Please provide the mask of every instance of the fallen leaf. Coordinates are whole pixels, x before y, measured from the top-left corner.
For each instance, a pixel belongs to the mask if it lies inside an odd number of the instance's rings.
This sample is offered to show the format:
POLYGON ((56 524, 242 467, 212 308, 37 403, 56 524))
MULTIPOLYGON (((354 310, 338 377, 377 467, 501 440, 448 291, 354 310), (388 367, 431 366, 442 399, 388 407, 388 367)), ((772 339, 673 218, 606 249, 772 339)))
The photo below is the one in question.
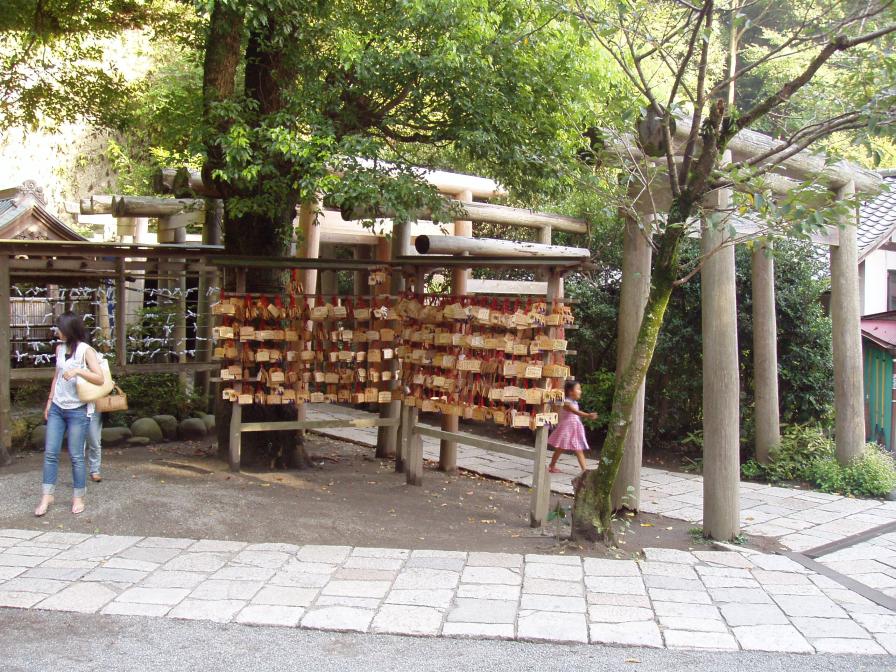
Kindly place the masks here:
POLYGON ((643 527, 654 527, 654 524, 652 523, 640 523, 640 526, 643 527))
POLYGON ((628 658, 623 662, 627 663, 634 664, 640 664, 642 660, 635 658, 628 658))

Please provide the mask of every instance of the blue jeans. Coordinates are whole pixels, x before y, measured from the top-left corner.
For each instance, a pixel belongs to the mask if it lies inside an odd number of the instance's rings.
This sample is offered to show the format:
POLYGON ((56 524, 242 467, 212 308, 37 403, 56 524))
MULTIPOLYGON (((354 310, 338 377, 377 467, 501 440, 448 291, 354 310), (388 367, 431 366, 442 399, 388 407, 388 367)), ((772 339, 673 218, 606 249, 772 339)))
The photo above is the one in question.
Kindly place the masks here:
POLYGON ((86 491, 85 441, 89 422, 86 404, 74 409, 63 409, 52 403, 48 414, 43 472, 43 495, 54 495, 58 472, 58 464, 64 436, 67 430, 67 445, 72 465, 73 497, 83 497, 86 491))
POLYGON ((101 466, 101 446, 102 416, 100 412, 96 411, 91 417, 89 423, 86 442, 86 450, 89 474, 99 474, 101 466))

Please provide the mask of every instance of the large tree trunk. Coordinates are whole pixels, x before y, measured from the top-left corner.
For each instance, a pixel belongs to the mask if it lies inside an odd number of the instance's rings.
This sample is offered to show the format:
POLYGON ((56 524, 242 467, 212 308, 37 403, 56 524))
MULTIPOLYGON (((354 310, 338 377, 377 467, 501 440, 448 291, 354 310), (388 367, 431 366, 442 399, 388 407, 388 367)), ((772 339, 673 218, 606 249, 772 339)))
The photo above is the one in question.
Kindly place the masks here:
MULTIPOLYGON (((264 50, 271 45, 264 35, 252 31, 243 54, 244 10, 228 3, 216 2, 212 9, 204 63, 203 89, 206 123, 217 132, 207 138, 206 146, 208 158, 203 168, 203 181, 214 185, 224 200, 224 245, 228 254, 267 257, 287 256, 297 201, 285 199, 278 213, 272 214, 252 212, 236 217, 229 213, 228 200, 235 196, 249 197, 261 193, 260 185, 239 190, 232 185, 211 180, 212 171, 221 165, 221 150, 215 139, 215 135, 226 131, 226 123, 212 124, 214 104, 232 97, 236 91, 236 77, 240 64, 245 62, 244 95, 257 100, 259 116, 274 114, 282 108, 281 84, 278 79, 281 60, 277 52, 264 50)), ((243 454, 247 460, 264 463, 271 467, 308 467, 310 461, 296 432, 265 432, 245 435, 242 442, 243 454)), ((249 269, 246 278, 246 292, 279 293, 284 287, 283 272, 269 269, 249 269)), ((296 420, 296 408, 288 406, 277 407, 253 406, 243 410, 243 421, 296 420)), ((232 410, 231 404, 219 401, 216 407, 219 454, 226 455, 229 450, 229 421, 232 410)))
POLYGON ((677 276, 680 243, 683 236, 683 222, 687 221, 692 207, 687 200, 681 198, 672 205, 666 230, 659 238, 659 246, 649 295, 637 339, 628 364, 616 382, 607 433, 601 452, 598 468, 584 473, 576 482, 576 495, 573 509, 572 530, 573 537, 609 542, 613 539, 612 520, 612 492, 622 459, 626 437, 630 427, 633 407, 641 386, 648 372, 668 304, 677 276))

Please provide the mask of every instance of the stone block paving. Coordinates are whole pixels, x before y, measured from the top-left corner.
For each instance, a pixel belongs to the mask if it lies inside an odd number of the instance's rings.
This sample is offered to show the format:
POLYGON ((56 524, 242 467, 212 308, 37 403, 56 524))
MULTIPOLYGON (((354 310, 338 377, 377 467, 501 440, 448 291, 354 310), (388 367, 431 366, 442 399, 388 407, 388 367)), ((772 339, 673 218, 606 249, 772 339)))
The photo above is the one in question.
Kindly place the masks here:
POLYGON ((891 532, 818 558, 817 561, 840 573, 844 574, 891 597, 896 598, 896 532, 891 532))
MULTIPOLYGON (((785 547, 794 551, 804 551, 886 524, 896 521, 896 502, 847 498, 837 495, 742 481, 740 485, 741 523, 742 531, 749 535, 775 538, 785 547)), ((644 467, 641 473, 641 511, 687 521, 698 525, 702 523, 703 476, 644 467)), ((458 445, 458 467, 474 472, 526 485, 531 485, 532 463, 523 458, 496 454, 477 448, 458 445)), ((320 429, 321 434, 369 446, 376 446, 376 428, 320 429)), ((341 417, 366 417, 372 415, 362 410, 332 405, 318 404, 308 409, 308 419, 337 419, 341 417)), ((574 459, 562 458, 558 466, 560 473, 552 475, 552 490, 561 494, 572 494, 571 480, 579 473, 574 459)), ((439 454, 439 440, 423 437, 424 459, 436 461, 439 454)), ((588 461, 591 466, 596 467, 596 461, 588 461)))
POLYGON ((329 546, 76 534, 0 529, 0 607, 56 610, 124 616, 161 617, 266 626, 424 636, 509 639, 561 643, 591 643, 697 649, 896 654, 896 614, 782 556, 746 551, 695 551, 648 549, 640 561, 541 555, 329 546))

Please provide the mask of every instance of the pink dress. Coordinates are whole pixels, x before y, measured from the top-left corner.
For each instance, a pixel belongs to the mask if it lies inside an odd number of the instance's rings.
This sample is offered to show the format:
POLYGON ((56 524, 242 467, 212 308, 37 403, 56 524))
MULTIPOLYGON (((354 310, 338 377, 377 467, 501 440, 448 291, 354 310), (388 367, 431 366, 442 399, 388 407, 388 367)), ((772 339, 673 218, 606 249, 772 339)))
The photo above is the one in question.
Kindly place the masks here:
POLYGON ((579 416, 566 410, 565 405, 569 404, 578 410, 578 402, 567 398, 560 412, 558 424, 550 434, 548 440, 548 444, 557 449, 578 452, 588 450, 588 445, 584 426, 579 416))

